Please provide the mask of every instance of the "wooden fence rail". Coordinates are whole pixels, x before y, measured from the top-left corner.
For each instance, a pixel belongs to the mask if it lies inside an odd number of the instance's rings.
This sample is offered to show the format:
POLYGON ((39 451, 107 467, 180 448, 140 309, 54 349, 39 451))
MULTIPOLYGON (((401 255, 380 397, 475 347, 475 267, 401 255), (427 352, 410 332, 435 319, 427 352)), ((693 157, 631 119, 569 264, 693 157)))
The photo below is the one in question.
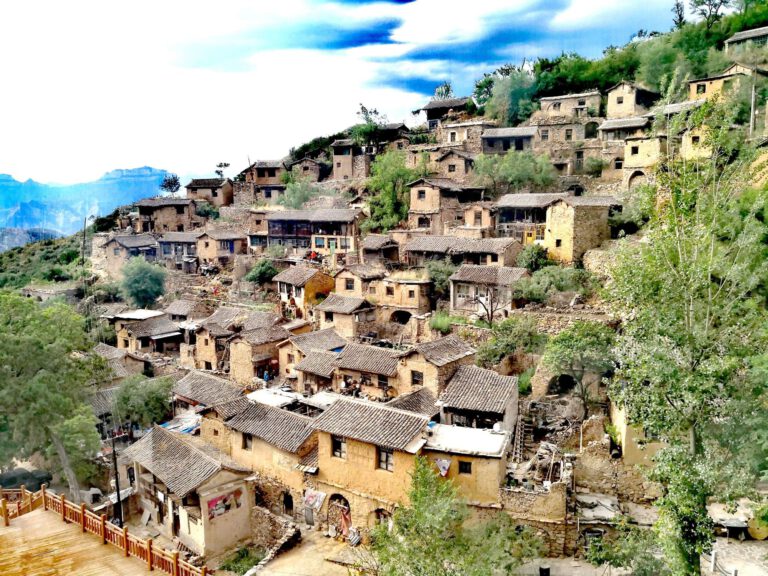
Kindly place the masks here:
POLYGON ((142 539, 128 532, 128 527, 121 528, 107 521, 106 515, 97 515, 86 509, 84 504, 75 504, 67 501, 64 495, 56 495, 46 491, 44 484, 38 492, 27 491, 23 485, 20 489, 0 489, 0 515, 4 526, 9 526, 10 520, 39 508, 59 515, 63 521, 81 526, 83 532, 93 534, 101 538, 104 544, 110 544, 121 550, 127 556, 132 556, 144 562, 149 571, 158 570, 173 576, 207 576, 206 566, 197 567, 179 558, 179 551, 169 551, 154 547, 152 539, 142 539))

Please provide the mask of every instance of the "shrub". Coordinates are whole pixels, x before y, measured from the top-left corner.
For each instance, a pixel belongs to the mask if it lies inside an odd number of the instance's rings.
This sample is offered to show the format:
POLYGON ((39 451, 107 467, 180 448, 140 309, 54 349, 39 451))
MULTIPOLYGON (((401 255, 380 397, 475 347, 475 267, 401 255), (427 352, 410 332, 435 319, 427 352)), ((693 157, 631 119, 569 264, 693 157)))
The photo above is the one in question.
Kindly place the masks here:
POLYGON ((430 320, 430 328, 437 331, 441 332, 443 334, 447 334, 451 332, 451 324, 452 318, 448 313, 444 312, 436 312, 430 320))
POLYGON ((265 253, 268 257, 273 258, 281 258, 285 257, 287 248, 281 245, 271 245, 266 249, 265 253))
POLYGON ((262 284, 270 282, 278 273, 278 271, 270 260, 260 259, 256 264, 248 273, 245 277, 246 281, 262 284))
POLYGON ((142 257, 134 257, 123 267, 123 280, 121 284, 121 289, 130 300, 138 307, 146 307, 152 304, 164 293, 166 272, 162 267, 148 262, 142 257))
POLYGON ((529 272, 533 273, 552 263, 547 259, 547 249, 538 244, 528 244, 518 255, 516 261, 517 266, 520 267, 527 268, 529 272))
POLYGON ((245 548, 241 548, 236 552, 230 556, 221 564, 220 569, 230 571, 239 575, 243 575, 257 564, 264 558, 265 554, 263 549, 256 547, 249 547, 245 548))
POLYGON ((58 263, 65 265, 70 264, 78 259, 80 254, 77 250, 73 249, 69 249, 61 252, 58 257, 58 263))
POLYGON ((531 393, 532 389, 532 385, 531 381, 533 376, 535 372, 535 368, 531 367, 526 370, 518 376, 518 384, 519 394, 522 396, 527 396, 531 393))
POLYGON ((546 341, 546 336, 538 331, 534 321, 529 318, 511 317, 496 325, 492 329, 493 334, 489 340, 482 344, 477 350, 476 363, 482 367, 489 368, 501 362, 505 357, 518 352, 536 353, 542 350, 546 341))
POLYGON ((218 219, 220 215, 219 210, 214 206, 207 202, 203 201, 196 203, 196 215, 207 218, 212 219, 218 219))
POLYGON ((596 285, 595 281, 591 274, 583 269, 565 268, 558 266, 549 266, 535 272, 530 278, 524 278, 518 281, 515 288, 515 297, 535 302, 544 302, 550 295, 560 292, 577 292, 583 296, 587 296, 593 293, 596 285))
POLYGON ((69 280, 72 278, 71 274, 61 268, 57 267, 53 267, 43 271, 42 278, 47 281, 57 282, 61 282, 69 280))
POLYGON ((600 158, 591 157, 586 159, 585 164, 585 170, 584 168, 586 174, 595 177, 600 177, 604 168, 608 165, 600 158))
POLYGON ((428 262, 426 266, 430 279, 433 283, 435 292, 438 297, 443 297, 448 294, 450 287, 449 277, 456 271, 456 267, 448 257, 444 260, 437 260, 428 262))

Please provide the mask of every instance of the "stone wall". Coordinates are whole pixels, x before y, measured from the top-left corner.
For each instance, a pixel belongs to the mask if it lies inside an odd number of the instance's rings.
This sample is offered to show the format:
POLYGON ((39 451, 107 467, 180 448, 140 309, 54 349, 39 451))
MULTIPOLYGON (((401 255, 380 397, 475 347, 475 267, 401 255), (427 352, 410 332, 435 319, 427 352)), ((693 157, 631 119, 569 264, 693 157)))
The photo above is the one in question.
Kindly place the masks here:
POLYGON ((256 186, 251 182, 234 182, 234 207, 249 207, 257 202, 257 197, 256 186))
POLYGON ((571 310, 560 310, 552 308, 533 309, 527 308, 515 309, 511 311, 511 316, 518 315, 531 318, 535 321, 538 330, 549 335, 555 335, 567 328, 577 321, 588 321, 599 322, 611 325, 616 321, 610 316, 602 311, 593 309, 571 310))

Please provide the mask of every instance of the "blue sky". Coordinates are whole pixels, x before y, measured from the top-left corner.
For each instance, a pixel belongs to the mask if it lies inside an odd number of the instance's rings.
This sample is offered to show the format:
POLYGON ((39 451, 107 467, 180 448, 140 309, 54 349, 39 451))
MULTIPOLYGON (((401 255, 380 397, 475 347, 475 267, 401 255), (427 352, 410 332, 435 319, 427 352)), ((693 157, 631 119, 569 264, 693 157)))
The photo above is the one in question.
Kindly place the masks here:
POLYGON ((111 169, 150 165, 184 174, 210 174, 218 161, 231 162, 233 174, 255 158, 279 158, 295 146, 315 136, 335 132, 355 122, 359 103, 379 109, 392 121, 418 122, 409 112, 422 105, 437 84, 450 79, 457 93, 469 93, 476 79, 501 64, 574 51, 589 57, 597 57, 607 45, 624 45, 638 29, 666 31, 671 26, 670 0, 422 0, 399 1, 307 0, 224 0, 215 3, 201 0, 137 0, 125 2, 41 0, 37 2, 3 2, 0 6, 0 52, 14 57, 0 59, 0 72, 5 81, 0 103, 0 173, 47 182, 74 182, 92 179, 111 169))

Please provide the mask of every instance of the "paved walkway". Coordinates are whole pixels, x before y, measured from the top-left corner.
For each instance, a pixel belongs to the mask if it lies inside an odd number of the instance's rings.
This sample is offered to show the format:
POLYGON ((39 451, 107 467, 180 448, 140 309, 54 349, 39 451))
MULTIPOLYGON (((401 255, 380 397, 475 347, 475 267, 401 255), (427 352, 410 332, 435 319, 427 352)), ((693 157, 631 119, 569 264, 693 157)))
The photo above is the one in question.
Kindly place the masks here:
POLYGON ((49 511, 37 510, 12 520, 9 527, 0 526, 0 574, 5 576, 145 576, 148 572, 145 564, 134 558, 126 558, 118 548, 110 545, 103 545, 101 539, 91 534, 83 534, 80 526, 63 522, 58 515, 49 511))
POLYGON ((260 575, 265 576, 348 576, 349 572, 344 566, 328 561, 327 558, 335 559, 348 557, 348 552, 352 550, 347 544, 339 542, 325 536, 322 532, 302 529, 302 541, 295 547, 290 550, 279 555, 267 565, 260 575))
POLYGON ((749 540, 741 542, 733 539, 718 538, 714 546, 720 565, 730 571, 737 569, 739 576, 768 576, 768 541, 759 541, 749 540))

